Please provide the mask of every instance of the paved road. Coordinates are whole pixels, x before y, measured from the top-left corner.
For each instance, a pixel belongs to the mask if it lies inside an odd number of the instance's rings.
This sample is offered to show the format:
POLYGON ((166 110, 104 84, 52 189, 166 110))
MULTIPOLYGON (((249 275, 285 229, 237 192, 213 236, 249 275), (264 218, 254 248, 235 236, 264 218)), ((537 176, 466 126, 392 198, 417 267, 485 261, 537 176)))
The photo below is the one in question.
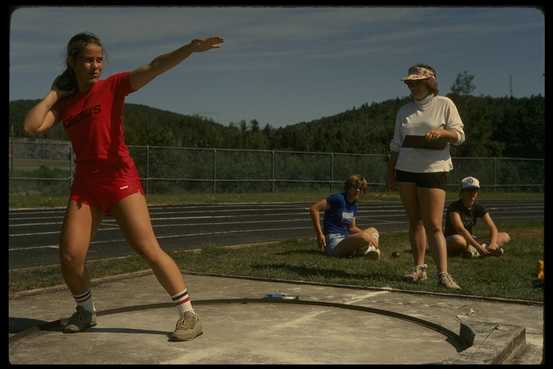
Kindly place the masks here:
MULTIPOLYGON (((314 236, 311 220, 308 214, 309 203, 273 203, 269 204, 240 204, 149 206, 153 225, 161 246, 166 250, 191 249, 219 245, 228 245, 268 241, 307 238, 314 236)), ((65 209, 60 207, 50 209, 9 210, 9 269, 13 269, 58 263, 58 239, 65 209)), ((372 202, 361 204, 357 223, 362 227, 375 226, 382 232, 407 230, 407 217, 400 202, 372 202)), ((109 217, 103 220, 91 245, 88 256, 90 260, 94 259, 129 255, 134 253, 127 244, 114 219, 109 217)), ((496 222, 517 222, 527 220, 544 220, 544 202, 481 201, 489 209, 496 222)))

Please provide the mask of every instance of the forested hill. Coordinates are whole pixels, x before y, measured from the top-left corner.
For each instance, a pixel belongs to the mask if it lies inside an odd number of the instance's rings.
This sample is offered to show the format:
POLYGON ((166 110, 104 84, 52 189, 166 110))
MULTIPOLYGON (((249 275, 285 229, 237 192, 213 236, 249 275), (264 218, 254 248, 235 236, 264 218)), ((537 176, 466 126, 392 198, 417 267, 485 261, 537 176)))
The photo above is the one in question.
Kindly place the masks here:
MULTIPOLYGON (((395 116, 400 106, 408 101, 408 97, 384 101, 379 103, 365 104, 335 115, 311 121, 292 124, 282 128, 274 128, 267 124, 263 125, 256 120, 234 122, 226 126, 204 117, 183 115, 136 104, 125 104, 125 131, 127 143, 133 145, 147 145, 288 150, 359 153, 387 153, 394 126, 395 116)), ((545 130, 545 97, 535 96, 520 98, 495 98, 491 97, 449 94, 450 98, 455 102, 465 126, 466 142, 458 147, 452 147, 452 156, 497 156, 544 158, 545 130)), ((26 112, 39 100, 18 100, 10 102, 10 137, 24 137, 22 122, 26 112)), ((67 139, 60 124, 38 137, 62 140, 67 139)))

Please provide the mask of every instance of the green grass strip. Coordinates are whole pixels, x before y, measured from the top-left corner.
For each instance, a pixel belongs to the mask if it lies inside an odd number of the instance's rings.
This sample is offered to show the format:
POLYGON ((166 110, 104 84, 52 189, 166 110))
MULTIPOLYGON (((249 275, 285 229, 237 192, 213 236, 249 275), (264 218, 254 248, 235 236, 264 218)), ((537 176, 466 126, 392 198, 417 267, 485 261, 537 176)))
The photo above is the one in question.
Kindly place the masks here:
MULTIPOLYGON (((402 281, 402 275, 413 267, 407 232, 384 233, 381 238, 382 258, 379 262, 371 261, 364 257, 348 258, 327 257, 318 251, 315 241, 310 239, 293 240, 245 247, 231 247, 213 246, 190 252, 170 252, 186 277, 187 272, 243 276, 334 284, 353 285, 363 287, 388 287, 405 290, 418 290, 539 301, 543 301, 543 289, 534 287, 537 260, 544 258, 544 222, 529 222, 522 224, 498 225, 500 230, 509 232, 513 239, 506 247, 505 256, 470 259, 454 257, 448 258, 448 269, 463 289, 459 292, 446 290, 436 284, 436 268, 431 256, 427 255, 429 280, 419 285, 402 281), (395 259, 390 255, 397 250, 401 255, 395 259)), ((15 292, 63 284, 59 265, 9 271, 9 291, 11 295, 15 292)), ((149 269, 148 264, 137 255, 124 258, 102 259, 87 262, 91 278, 99 278, 149 269)), ((484 227, 478 226, 475 233, 485 236, 484 227)))

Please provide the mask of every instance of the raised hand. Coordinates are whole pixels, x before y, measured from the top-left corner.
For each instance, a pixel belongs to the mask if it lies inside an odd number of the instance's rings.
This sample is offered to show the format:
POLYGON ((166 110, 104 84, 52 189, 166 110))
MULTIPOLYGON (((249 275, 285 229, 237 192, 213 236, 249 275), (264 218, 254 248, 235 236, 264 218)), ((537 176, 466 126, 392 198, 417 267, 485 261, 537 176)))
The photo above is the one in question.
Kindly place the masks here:
POLYGON ((213 48, 219 48, 220 46, 224 41, 222 37, 214 36, 216 37, 211 37, 203 39, 195 39, 190 42, 188 46, 192 52, 201 52, 209 50, 213 48))

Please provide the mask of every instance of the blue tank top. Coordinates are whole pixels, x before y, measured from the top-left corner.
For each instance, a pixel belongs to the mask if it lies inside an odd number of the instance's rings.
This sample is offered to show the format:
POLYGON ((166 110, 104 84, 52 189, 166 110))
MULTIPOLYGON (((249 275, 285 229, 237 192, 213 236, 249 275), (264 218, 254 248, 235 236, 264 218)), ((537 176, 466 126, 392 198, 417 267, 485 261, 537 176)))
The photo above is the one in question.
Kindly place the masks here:
POLYGON ((327 198, 327 202, 331 207, 324 212, 324 233, 327 235, 332 233, 347 236, 348 232, 348 226, 352 224, 354 218, 357 214, 357 203, 349 203, 345 192, 341 192, 332 195, 327 198))

